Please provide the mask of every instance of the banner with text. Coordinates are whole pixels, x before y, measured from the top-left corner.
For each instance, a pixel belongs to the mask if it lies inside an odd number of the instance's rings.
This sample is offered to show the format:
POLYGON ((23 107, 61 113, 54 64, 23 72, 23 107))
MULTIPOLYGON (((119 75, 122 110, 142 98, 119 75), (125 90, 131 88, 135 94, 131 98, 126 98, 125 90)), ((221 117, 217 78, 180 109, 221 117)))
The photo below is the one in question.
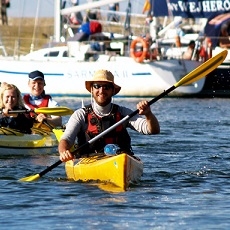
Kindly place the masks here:
POLYGON ((214 15, 222 14, 223 13, 230 12, 230 0, 151 0, 151 7, 153 15, 157 17, 162 16, 180 16, 184 18, 209 18, 214 15))

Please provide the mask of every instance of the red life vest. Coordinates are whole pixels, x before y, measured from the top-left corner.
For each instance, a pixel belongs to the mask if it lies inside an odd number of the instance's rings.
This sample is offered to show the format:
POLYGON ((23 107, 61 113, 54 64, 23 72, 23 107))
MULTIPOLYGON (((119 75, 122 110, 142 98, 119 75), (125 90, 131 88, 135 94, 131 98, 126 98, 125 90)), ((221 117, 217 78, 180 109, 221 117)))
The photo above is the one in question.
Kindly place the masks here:
MULTIPOLYGON (((97 116, 94 112, 91 105, 86 106, 85 109, 86 113, 85 118, 85 122, 88 124, 87 129, 84 134, 79 132, 78 137, 78 144, 79 146, 83 145, 86 141, 86 136, 90 138, 90 140, 119 121, 123 118, 121 114, 118 109, 120 107, 117 105, 113 104, 113 108, 111 112, 108 116, 102 117, 102 118, 97 116)), ((123 125, 119 125, 108 133, 95 142, 90 145, 89 149, 85 149, 82 151, 83 153, 102 152, 106 144, 114 143, 115 144, 119 145, 120 149, 125 152, 130 153, 132 153, 131 144, 131 139, 126 129, 123 125)))
POLYGON ((43 96, 42 101, 40 105, 35 105, 31 104, 29 100, 30 96, 31 95, 27 94, 25 95, 24 95, 23 99, 25 104, 30 108, 33 109, 41 107, 48 107, 49 99, 52 97, 49 95, 44 95, 44 98, 43 96))
MULTIPOLYGON (((30 108, 33 109, 41 107, 48 107, 49 99, 52 97, 49 95, 44 95, 44 98, 43 96, 42 101, 40 105, 35 105, 31 104, 29 100, 30 96, 31 95, 27 94, 25 95, 24 95, 23 99, 25 104, 30 108)), ((30 115, 31 117, 35 117, 35 113, 31 112, 30 115)))

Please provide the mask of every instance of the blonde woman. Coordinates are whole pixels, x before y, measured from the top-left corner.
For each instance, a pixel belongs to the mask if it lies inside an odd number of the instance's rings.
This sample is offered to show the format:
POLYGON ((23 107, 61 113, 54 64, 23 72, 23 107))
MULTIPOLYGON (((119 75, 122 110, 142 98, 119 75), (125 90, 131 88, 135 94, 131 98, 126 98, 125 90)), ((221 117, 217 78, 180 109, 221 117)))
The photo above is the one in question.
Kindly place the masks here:
POLYGON ((6 127, 15 129, 23 133, 31 133, 31 129, 33 125, 33 120, 30 116, 29 114, 21 113, 9 113, 9 111, 24 109, 25 109, 24 104, 22 100, 21 93, 17 87, 15 85, 11 84, 3 83, 5 84, 1 84, 0 93, 0 126, 2 127, 6 127))

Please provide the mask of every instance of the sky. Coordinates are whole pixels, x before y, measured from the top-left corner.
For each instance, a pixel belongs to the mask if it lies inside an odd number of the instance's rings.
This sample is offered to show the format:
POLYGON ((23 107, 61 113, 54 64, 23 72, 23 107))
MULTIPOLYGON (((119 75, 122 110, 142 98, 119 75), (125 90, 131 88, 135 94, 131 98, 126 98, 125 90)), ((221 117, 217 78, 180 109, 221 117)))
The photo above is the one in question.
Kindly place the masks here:
MULTIPOLYGON (((27 17, 35 17, 36 15, 38 2, 40 2, 40 6, 38 12, 39 17, 53 17, 54 15, 54 0, 10 0, 10 6, 7 10, 8 17, 20 17, 18 18, 27 17)), ((135 5, 133 2, 132 4, 133 0, 131 0, 132 8, 132 13, 141 13, 143 5, 144 0, 135 0, 135 1, 135 5)), ((126 9, 128 4, 128 0, 127 1, 121 2, 120 5, 120 11, 126 12, 125 11, 126 9)), ((88 0, 79 0, 80 4, 84 4, 88 0)), ((67 0, 67 6, 70 6, 70 0, 67 0)))

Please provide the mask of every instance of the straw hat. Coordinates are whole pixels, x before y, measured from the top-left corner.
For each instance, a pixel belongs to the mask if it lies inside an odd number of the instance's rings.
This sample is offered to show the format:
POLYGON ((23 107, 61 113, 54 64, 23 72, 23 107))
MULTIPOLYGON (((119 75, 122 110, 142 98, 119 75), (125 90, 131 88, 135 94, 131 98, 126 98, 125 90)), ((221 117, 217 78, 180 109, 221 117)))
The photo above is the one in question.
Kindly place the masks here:
POLYGON ((85 81, 85 86, 88 91, 91 92, 91 87, 92 83, 101 81, 102 82, 108 82, 113 84, 115 90, 114 95, 118 93, 120 90, 122 88, 114 83, 114 77, 113 75, 110 71, 106 70, 102 70, 104 69, 100 70, 99 70, 94 73, 92 80, 88 81, 85 81))

